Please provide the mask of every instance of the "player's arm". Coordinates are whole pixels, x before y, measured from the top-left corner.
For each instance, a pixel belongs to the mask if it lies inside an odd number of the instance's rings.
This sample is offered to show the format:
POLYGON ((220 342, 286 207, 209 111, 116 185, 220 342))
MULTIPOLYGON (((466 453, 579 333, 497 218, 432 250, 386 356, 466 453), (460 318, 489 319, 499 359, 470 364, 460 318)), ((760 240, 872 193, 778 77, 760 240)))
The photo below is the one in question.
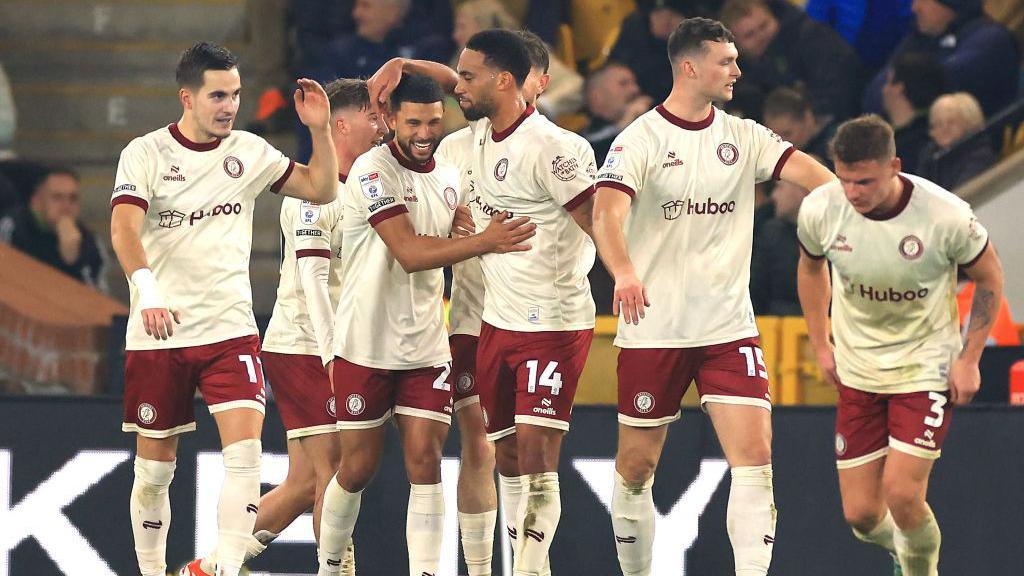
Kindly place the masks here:
POLYGON ((780 179, 797 185, 809 191, 813 190, 820 186, 836 179, 835 175, 824 166, 812 157, 796 149, 785 163, 779 175, 780 179))
POLYGON ((336 195, 338 172, 338 165, 333 140, 330 133, 330 109, 327 96, 321 85, 314 80, 300 79, 296 82, 301 86, 294 93, 295 108, 300 119, 309 129, 312 141, 312 155, 308 166, 296 163, 293 170, 284 183, 280 191, 284 195, 324 205, 334 200, 336 195))
POLYGON ((169 309, 150 268, 141 240, 141 233, 146 211, 134 203, 118 203, 113 206, 111 220, 111 243, 122 269, 139 291, 140 297, 140 308, 146 333, 158 340, 165 340, 173 335, 173 323, 180 323, 180 317, 177 311, 172 313, 169 309))
POLYGON ((305 297, 306 309, 310 319, 321 359, 328 360, 333 356, 332 348, 333 334, 333 311, 331 307, 328 286, 331 260, 329 249, 326 255, 304 255, 297 258, 297 266, 300 284, 305 297))
POLYGON ((487 253, 500 253, 526 251, 531 247, 524 242, 535 235, 536 225, 529 223, 529 219, 525 217, 510 220, 506 211, 494 215, 486 229, 481 233, 465 237, 441 238, 417 235, 408 214, 401 213, 377 222, 374 228, 386 244, 392 254, 407 273, 411 273, 446 266, 487 253))
POLYGON ((593 223, 594 195, 591 194, 567 210, 570 215, 581 229, 589 236, 593 237, 593 223))
POLYGON ((621 312, 626 323, 638 324, 639 320, 645 316, 645 307, 651 306, 645 288, 637 275, 633 264, 629 256, 623 229, 625 220, 630 210, 631 196, 617 189, 598 184, 593 211, 593 237, 600 256, 606 268, 612 276, 615 282, 612 311, 616 316, 621 312))
POLYGON ((827 261, 824 257, 816 257, 801 249, 797 272, 797 281, 798 295, 808 329, 808 335, 819 365, 827 382, 837 387, 840 383, 834 357, 834 350, 829 337, 829 328, 828 311, 832 293, 827 261))
POLYGON ((371 103, 378 107, 387 103, 391 94, 400 82, 403 73, 423 75, 427 76, 438 82, 444 91, 449 94, 453 93, 458 79, 456 72, 446 65, 431 61, 402 58, 392 58, 381 67, 367 82, 371 103))
POLYGON ((979 362, 989 334, 996 319, 1003 296, 1003 271, 1001 261, 990 243, 974 263, 964 267, 964 271, 976 284, 970 312, 970 320, 963 344, 963 348, 950 373, 950 386, 951 400, 958 405, 968 404, 980 388, 979 362))

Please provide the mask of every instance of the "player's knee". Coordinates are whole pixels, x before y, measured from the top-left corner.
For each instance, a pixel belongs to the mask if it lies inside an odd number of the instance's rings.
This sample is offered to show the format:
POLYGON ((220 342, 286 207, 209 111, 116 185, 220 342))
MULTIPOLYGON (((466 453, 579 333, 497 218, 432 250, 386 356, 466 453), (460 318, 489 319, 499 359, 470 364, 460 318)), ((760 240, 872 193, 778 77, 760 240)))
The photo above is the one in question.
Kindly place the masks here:
POLYGON ((844 507, 844 518, 849 527, 856 533, 860 533, 865 534, 870 532, 880 524, 885 516, 876 510, 865 507, 844 507))
POLYGON ((134 464, 135 479, 137 479, 139 488, 147 495, 153 495, 166 492, 171 483, 176 465, 176 461, 161 461, 149 460, 138 457, 136 457, 134 464))
POLYGON ((425 444, 406 451, 405 458, 406 469, 410 482, 417 484, 429 484, 439 482, 440 472, 440 463, 442 458, 441 447, 425 444))
POLYGON ((462 466, 481 471, 493 470, 495 466, 495 447, 484 437, 470 439, 464 438, 461 450, 462 466))
POLYGON ((631 451, 620 452, 617 457, 616 470, 625 481, 631 484, 641 484, 645 482, 653 476, 658 463, 657 456, 642 450, 629 450, 631 451))
POLYGON ((223 452, 224 466, 227 471, 238 474, 259 474, 261 459, 262 447, 261 440, 251 439, 235 442, 224 447, 223 452))
POLYGON ((376 470, 376 466, 371 463, 366 462, 362 462, 358 464, 343 461, 338 474, 337 473, 338 482, 347 492, 352 493, 359 492, 366 488, 374 477, 376 470))
POLYGON ((890 479, 886 478, 883 483, 883 488, 886 502, 894 517, 898 520, 902 517, 914 515, 925 506, 923 491, 913 482, 897 478, 890 479))

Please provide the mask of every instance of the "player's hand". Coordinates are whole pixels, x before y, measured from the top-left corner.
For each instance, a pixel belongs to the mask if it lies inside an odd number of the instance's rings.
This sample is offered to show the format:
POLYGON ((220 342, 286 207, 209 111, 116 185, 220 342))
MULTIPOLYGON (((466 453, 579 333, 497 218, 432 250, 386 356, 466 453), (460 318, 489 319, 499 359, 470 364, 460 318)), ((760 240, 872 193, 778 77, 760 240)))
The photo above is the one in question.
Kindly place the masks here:
POLYGON ((959 358, 953 364, 949 377, 950 400, 956 405, 961 406, 969 404, 980 389, 980 373, 978 363, 969 361, 963 358, 959 358))
POLYGON ((452 230, 453 235, 460 236, 468 236, 474 234, 476 231, 471 212, 468 206, 460 205, 456 209, 453 221, 452 230))
POLYGON ((510 252, 518 252, 530 250, 530 245, 523 243, 536 234, 536 225, 529 222, 529 218, 523 217, 510 220, 509 212, 502 211, 494 214, 489 225, 481 234, 481 239, 485 240, 488 252, 500 254, 510 252))
POLYGON ((302 123, 309 128, 329 128, 330 118, 330 107, 327 95, 322 86, 314 80, 304 78, 296 80, 299 87, 294 93, 295 109, 302 123))
POLYGON ((367 80, 367 87, 370 98, 371 108, 382 116, 391 94, 400 82, 405 62, 404 58, 392 58, 367 80))
POLYGON ((644 286, 635 273, 623 274, 616 278, 612 306, 612 315, 617 316, 621 313, 626 323, 637 325, 641 319, 645 317, 645 308, 651 305, 644 286))
POLYGON ((150 308, 141 310, 144 327, 147 335, 153 336, 156 340, 166 340, 173 335, 173 324, 181 324, 180 315, 179 311, 172 311, 166 308, 150 308))
POLYGON ((834 353, 834 348, 830 343, 827 347, 821 350, 816 350, 815 353, 817 361, 826 382, 837 388, 842 385, 838 375, 834 353))

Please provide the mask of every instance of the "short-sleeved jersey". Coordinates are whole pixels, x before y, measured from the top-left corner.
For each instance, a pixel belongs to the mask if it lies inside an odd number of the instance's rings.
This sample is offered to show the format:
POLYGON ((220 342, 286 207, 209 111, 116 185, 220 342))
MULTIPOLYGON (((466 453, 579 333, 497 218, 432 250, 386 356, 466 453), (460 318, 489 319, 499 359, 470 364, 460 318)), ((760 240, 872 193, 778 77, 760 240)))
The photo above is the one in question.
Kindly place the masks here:
POLYGON ((527 332, 584 330, 594 327, 595 310, 587 275, 593 264, 596 252, 592 241, 573 219, 570 212, 594 194, 594 151, 582 137, 560 128, 535 111, 531 105, 513 125, 501 132, 495 132, 486 118, 475 125, 471 165, 476 196, 470 203, 478 230, 485 227, 495 212, 510 211, 513 218, 528 217, 537 227, 535 236, 529 240, 532 250, 502 254, 486 254, 480 257, 485 283, 483 321, 502 329, 527 332))
POLYGON ((126 350, 174 348, 203 345, 259 333, 253 315, 249 268, 255 198, 266 189, 277 192, 291 173, 294 163, 260 137, 237 129, 226 138, 203 144, 191 142, 173 124, 132 140, 120 155, 111 204, 130 203, 147 211, 140 237, 146 257, 170 308, 180 312, 182 324, 174 326, 174 336, 164 341, 146 335, 139 308, 138 288, 130 284, 131 309, 126 336, 126 350))
MULTIPOLYGON (((453 265, 451 296, 449 311, 449 333, 479 336, 483 309, 484 289, 483 275, 479 258, 471 258, 453 265)), ((444 138, 437 149, 436 158, 456 167, 460 174, 460 189, 465 202, 471 202, 476 196, 471 159, 474 135, 471 127, 466 127, 444 138)))
MULTIPOLYGON (((274 308, 264 339, 262 350, 270 352, 320 356, 321 352, 315 335, 299 273, 298 262, 300 258, 324 258, 329 261, 328 292, 332 311, 337 308, 341 289, 342 267, 342 202, 345 178, 341 177, 337 199, 323 206, 293 198, 284 198, 280 213, 281 239, 281 276, 274 308)), ((325 350, 333 350, 333 333, 325 346, 325 350)))
POLYGON ((902 189, 900 201, 891 213, 874 217, 859 214, 846 198, 840 182, 833 182, 819 187, 803 200, 798 219, 798 236, 805 252, 813 258, 827 257, 832 264, 832 326, 838 375, 845 385, 868 392, 897 393, 947 390, 950 364, 961 348, 956 301, 956 268, 973 264, 987 246, 988 234, 965 202, 928 180, 907 174, 900 174, 902 189))
POLYGON ((749 290, 755 183, 777 178, 794 148, 768 129, 752 121, 740 119, 712 107, 705 121, 687 122, 659 106, 636 119, 614 141, 604 164, 599 170, 597 186, 618 189, 633 198, 624 229, 628 252, 652 305, 640 324, 628 324, 620 317, 615 345, 624 348, 681 348, 713 345, 758 335, 749 290))
POLYGON ((335 319, 335 354, 352 363, 371 368, 405 370, 438 365, 451 360, 444 320, 443 293, 443 270, 435 269, 407 274, 373 227, 388 219, 407 214, 417 234, 448 238, 459 198, 459 171, 453 166, 433 160, 423 165, 405 160, 393 142, 390 146, 377 147, 359 157, 353 166, 345 189, 342 248, 344 267, 341 296, 335 319))

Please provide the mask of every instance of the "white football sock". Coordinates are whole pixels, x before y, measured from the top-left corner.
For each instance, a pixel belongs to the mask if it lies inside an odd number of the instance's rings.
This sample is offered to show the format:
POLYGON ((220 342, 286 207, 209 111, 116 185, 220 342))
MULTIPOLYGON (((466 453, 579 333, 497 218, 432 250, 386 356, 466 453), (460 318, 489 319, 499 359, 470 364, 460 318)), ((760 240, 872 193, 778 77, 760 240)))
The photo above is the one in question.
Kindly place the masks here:
POLYGON ((515 576, 538 576, 544 571, 549 549, 559 522, 561 511, 558 472, 547 472, 522 476, 523 496, 520 501, 516 524, 517 536, 514 572, 515 576))
POLYGON ((468 571, 468 576, 491 576, 491 565, 493 553, 494 530, 496 521, 497 511, 492 510, 481 513, 474 514, 458 512, 458 517, 464 556, 468 571))
POLYGON ((516 529, 516 521, 519 505, 523 492, 522 481, 520 476, 506 476, 499 474, 499 487, 500 503, 504 517, 505 523, 505 529, 509 536, 512 549, 516 549, 516 542, 517 538, 516 529))
POLYGON ((733 549, 737 576, 765 576, 771 563, 777 515, 773 497, 772 468, 770 464, 761 466, 735 467, 731 469, 731 485, 727 511, 727 529, 733 549))
POLYGON ((218 542, 216 555, 217 563, 217 576, 237 576, 245 559, 248 542, 253 538, 252 534, 258 512, 258 504, 260 500, 260 478, 261 442, 255 438, 236 442, 225 447, 223 451, 225 474, 218 507, 218 542))
POLYGON ((137 558, 141 574, 145 576, 164 576, 166 572, 166 544, 171 515, 168 491, 176 465, 175 461, 166 462, 143 459, 137 456, 134 462, 134 480, 130 498, 130 514, 137 558))
POLYGON ((941 540, 941 534, 935 518, 930 508, 924 522, 918 527, 908 531, 901 530, 897 527, 894 534, 894 543, 897 556, 905 576, 937 576, 937 570, 941 540))
POLYGON ((861 541, 882 547, 890 552, 895 552, 894 535, 896 527, 890 512, 886 509, 886 515, 880 523, 869 532, 865 533, 855 528, 851 528, 855 536, 861 541))
POLYGON ((409 558, 409 571, 411 576, 436 575, 439 566, 443 533, 444 501, 441 482, 436 484, 411 484, 407 516, 406 532, 409 558))
POLYGON ((619 564, 624 576, 651 576, 656 512, 652 496, 653 476, 645 482, 638 485, 629 483, 616 471, 611 508, 612 522, 619 564))
POLYGON ((324 494, 320 531, 320 542, 318 554, 320 564, 318 576, 336 575, 340 573, 342 563, 351 540, 360 509, 362 492, 351 493, 342 488, 335 476, 328 484, 324 494))

